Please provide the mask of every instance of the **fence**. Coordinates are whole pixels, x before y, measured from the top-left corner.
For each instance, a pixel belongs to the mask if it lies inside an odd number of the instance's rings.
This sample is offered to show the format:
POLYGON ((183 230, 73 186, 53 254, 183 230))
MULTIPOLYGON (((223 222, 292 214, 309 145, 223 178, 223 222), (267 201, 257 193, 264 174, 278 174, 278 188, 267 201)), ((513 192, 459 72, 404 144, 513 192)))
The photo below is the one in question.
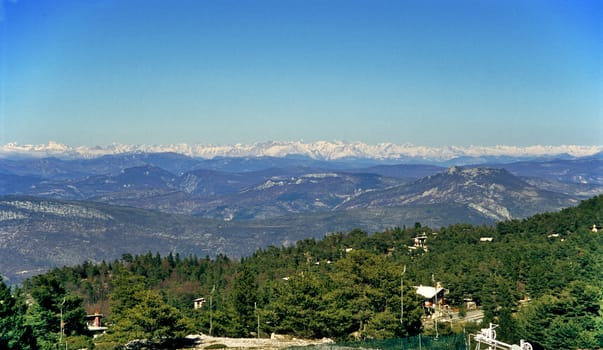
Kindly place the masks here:
POLYGON ((302 347, 292 347, 287 349, 292 350, 347 350, 362 349, 399 350, 468 350, 468 346, 466 337, 463 333, 458 335, 451 335, 435 337, 418 335, 413 337, 395 339, 379 340, 367 340, 355 342, 343 342, 327 344, 314 345, 302 347))

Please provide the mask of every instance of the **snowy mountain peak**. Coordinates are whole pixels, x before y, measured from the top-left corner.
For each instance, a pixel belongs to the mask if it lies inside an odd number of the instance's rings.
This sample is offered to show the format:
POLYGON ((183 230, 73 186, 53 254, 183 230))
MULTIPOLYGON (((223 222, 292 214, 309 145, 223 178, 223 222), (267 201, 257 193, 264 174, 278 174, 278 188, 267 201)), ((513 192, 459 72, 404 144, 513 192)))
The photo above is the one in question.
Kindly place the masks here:
POLYGON ((329 160, 356 158, 360 159, 425 161, 446 161, 458 158, 502 157, 523 158, 568 155, 574 157, 588 156, 603 152, 603 146, 591 146, 569 145, 554 146, 536 145, 525 147, 500 145, 494 146, 473 146, 463 147, 455 146, 439 147, 419 146, 408 144, 382 143, 371 145, 359 142, 319 141, 308 143, 300 141, 271 141, 248 144, 224 145, 190 145, 182 143, 167 145, 138 145, 116 144, 92 147, 82 146, 74 147, 51 141, 46 144, 20 144, 13 142, 0 146, 0 157, 55 157, 67 159, 78 158, 91 158, 107 155, 130 153, 163 153, 170 152, 195 157, 210 159, 217 157, 271 157, 304 156, 314 159, 329 160))

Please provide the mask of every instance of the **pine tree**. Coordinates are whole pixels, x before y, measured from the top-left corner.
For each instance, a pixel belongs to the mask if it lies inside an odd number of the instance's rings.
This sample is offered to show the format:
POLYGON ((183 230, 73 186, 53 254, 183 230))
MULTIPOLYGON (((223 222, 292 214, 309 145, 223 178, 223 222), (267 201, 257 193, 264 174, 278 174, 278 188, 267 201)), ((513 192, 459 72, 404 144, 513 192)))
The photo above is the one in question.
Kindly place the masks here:
POLYGON ((29 327, 25 325, 25 321, 24 317, 25 311, 25 305, 17 300, 11 293, 10 287, 5 285, 0 275, 0 349, 5 349, 10 350, 15 349, 32 350, 37 348, 35 340, 29 327))
POLYGON ((249 336, 256 328, 256 314, 258 298, 258 284, 256 274, 248 264, 242 263, 240 267, 240 270, 234 282, 233 301, 237 317, 236 333, 240 336, 249 336))
POLYGON ((136 293, 135 298, 139 302, 128 309, 123 311, 122 316, 115 325, 112 331, 113 335, 118 339, 128 340, 139 339, 146 339, 149 347, 170 342, 173 338, 184 336, 187 330, 186 321, 182 314, 175 308, 167 304, 159 293, 154 291, 144 290, 136 293))

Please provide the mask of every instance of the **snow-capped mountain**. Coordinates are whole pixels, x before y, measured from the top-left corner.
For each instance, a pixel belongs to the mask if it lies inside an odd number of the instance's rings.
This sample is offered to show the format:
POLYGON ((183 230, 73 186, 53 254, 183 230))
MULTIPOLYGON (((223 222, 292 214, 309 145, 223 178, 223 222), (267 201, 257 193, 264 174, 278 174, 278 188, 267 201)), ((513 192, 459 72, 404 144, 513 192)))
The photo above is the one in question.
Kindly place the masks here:
POLYGON ((314 159, 327 160, 350 159, 401 160, 431 162, 443 162, 455 159, 469 158, 475 163, 481 163, 480 158, 498 158, 502 160, 506 158, 525 158, 561 156, 580 157, 590 156, 603 152, 603 145, 593 146, 568 145, 554 146, 536 145, 524 147, 500 145, 496 146, 475 146, 461 147, 457 146, 437 147, 420 146, 409 144, 382 143, 371 145, 362 142, 320 141, 307 143, 302 141, 272 141, 249 144, 223 145, 189 145, 184 143, 168 145, 138 145, 116 144, 92 147, 84 146, 74 147, 51 141, 47 144, 37 144, 39 145, 11 143, 0 146, 0 157, 56 157, 66 159, 87 158, 128 153, 163 153, 167 152, 208 159, 219 157, 271 157, 304 156, 314 159))

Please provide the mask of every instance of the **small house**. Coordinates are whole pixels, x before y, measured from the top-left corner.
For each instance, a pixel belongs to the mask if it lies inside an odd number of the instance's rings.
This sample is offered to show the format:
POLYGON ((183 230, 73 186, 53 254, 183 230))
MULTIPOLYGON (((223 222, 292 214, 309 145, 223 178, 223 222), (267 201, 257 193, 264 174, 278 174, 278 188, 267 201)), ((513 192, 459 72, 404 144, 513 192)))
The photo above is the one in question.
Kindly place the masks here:
POLYGON ((97 312, 93 313, 95 314, 86 315, 85 319, 87 324, 88 330, 94 334, 95 333, 102 333, 107 330, 107 327, 103 327, 101 323, 101 319, 104 318, 104 315, 97 312))
POLYGON ((193 300, 193 303, 194 309, 200 309, 206 301, 206 299, 202 297, 201 298, 197 298, 193 300))
POLYGON ((424 233, 423 235, 415 237, 414 240, 414 247, 419 248, 426 250, 427 250, 427 246, 426 241, 427 241, 427 237, 424 233))
POLYGON ((437 287, 427 286, 415 286, 416 294, 424 298, 424 306, 430 310, 434 310, 438 307, 440 307, 445 304, 445 294, 447 294, 447 290, 441 287, 438 282, 437 287))

